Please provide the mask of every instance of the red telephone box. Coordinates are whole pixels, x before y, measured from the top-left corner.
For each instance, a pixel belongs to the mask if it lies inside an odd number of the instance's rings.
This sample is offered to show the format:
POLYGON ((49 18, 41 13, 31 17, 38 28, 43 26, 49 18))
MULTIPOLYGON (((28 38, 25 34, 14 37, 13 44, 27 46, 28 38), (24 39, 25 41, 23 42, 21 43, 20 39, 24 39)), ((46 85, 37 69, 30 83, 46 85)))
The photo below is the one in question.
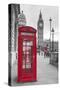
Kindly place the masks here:
POLYGON ((37 56, 36 51, 36 30, 33 28, 29 26, 21 26, 23 27, 19 27, 18 32, 18 82, 25 82, 36 81, 36 71, 37 73, 36 68, 36 54, 37 56))

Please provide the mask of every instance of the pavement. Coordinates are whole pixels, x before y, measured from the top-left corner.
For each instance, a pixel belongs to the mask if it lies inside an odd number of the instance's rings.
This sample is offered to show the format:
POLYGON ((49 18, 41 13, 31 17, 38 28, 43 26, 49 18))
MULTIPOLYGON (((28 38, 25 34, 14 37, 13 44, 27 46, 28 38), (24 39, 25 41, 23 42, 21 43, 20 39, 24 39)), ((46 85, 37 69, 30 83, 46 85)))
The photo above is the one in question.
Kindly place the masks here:
POLYGON ((44 55, 39 55, 41 56, 37 55, 37 66, 38 64, 37 71, 37 76, 38 84, 53 84, 58 83, 58 69, 54 66, 50 64, 50 58, 48 57, 44 57, 44 55))
POLYGON ((18 86, 22 85, 20 86, 25 85, 23 86, 28 85, 35 85, 48 84, 54 84, 58 83, 58 69, 54 66, 50 64, 50 58, 48 57, 44 57, 44 54, 43 53, 39 54, 41 55, 37 54, 37 81, 35 82, 21 83, 17 84, 16 82, 14 85, 20 85, 18 86))

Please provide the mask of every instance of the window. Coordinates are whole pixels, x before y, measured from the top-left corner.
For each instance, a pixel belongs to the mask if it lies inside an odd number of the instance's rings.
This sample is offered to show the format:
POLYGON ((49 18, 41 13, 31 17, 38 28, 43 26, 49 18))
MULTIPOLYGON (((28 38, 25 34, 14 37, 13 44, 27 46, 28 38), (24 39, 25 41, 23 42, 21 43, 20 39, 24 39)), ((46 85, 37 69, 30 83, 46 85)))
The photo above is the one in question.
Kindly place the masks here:
POLYGON ((22 58, 23 58, 22 63, 22 68, 25 69, 31 69, 32 65, 32 51, 33 41, 29 41, 25 40, 23 42, 23 51, 22 49, 23 53, 22 58))

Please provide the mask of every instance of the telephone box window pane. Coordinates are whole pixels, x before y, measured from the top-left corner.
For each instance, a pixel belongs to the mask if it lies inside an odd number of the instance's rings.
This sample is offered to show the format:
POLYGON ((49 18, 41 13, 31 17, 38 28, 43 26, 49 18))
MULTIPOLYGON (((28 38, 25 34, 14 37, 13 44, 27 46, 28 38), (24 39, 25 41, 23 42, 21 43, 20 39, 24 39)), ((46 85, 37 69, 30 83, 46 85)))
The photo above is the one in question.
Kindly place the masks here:
POLYGON ((27 46, 29 46, 33 45, 32 41, 28 41, 30 42, 27 42, 27 46))
POLYGON ((25 65, 23 63, 23 69, 25 69, 25 65))
POLYGON ((30 63, 26 63, 26 69, 27 69, 31 68, 31 64, 30 63))
POLYGON ((25 59, 23 59, 23 69, 25 69, 25 59))
POLYGON ((24 52, 26 48, 24 46, 23 48, 23 52, 24 52))
POLYGON ((23 45, 26 45, 26 41, 25 42, 24 40, 23 45))
POLYGON ((31 67, 32 59, 31 61, 32 57, 32 49, 33 41, 29 41, 25 40, 23 42, 23 63, 22 61, 23 67, 21 68, 26 69, 31 69, 32 65, 31 67))
POLYGON ((31 41, 25 41, 27 40, 23 41, 23 46, 27 45, 28 46, 34 45, 33 44, 33 42, 31 41))

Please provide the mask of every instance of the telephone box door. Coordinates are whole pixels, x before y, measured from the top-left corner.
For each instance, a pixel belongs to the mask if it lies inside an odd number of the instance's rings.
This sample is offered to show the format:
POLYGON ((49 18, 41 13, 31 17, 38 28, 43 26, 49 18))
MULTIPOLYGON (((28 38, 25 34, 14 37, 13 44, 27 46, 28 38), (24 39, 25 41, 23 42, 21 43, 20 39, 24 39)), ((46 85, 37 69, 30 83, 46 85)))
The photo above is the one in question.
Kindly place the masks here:
POLYGON ((21 33, 20 34, 18 37, 18 80, 19 82, 23 82, 36 81, 36 41, 34 36, 24 35, 21 33))

